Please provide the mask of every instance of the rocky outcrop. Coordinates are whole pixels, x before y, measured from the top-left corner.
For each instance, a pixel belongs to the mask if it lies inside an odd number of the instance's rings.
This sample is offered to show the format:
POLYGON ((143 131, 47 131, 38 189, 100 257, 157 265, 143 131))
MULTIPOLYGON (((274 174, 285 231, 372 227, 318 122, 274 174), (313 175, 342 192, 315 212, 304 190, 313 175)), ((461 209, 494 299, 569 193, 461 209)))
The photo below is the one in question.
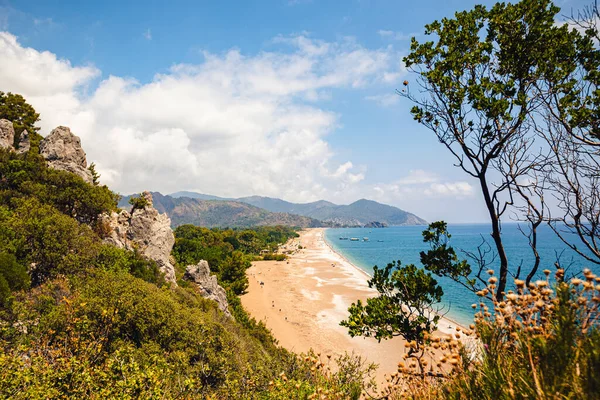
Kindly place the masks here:
POLYGON ((385 222, 373 221, 364 225, 364 228, 384 228, 388 226, 385 222))
POLYGON ((216 277, 210 274, 210 270, 208 262, 202 259, 198 264, 187 266, 184 278, 193 282, 197 285, 201 295, 206 298, 213 300, 217 303, 218 307, 224 314, 230 318, 233 318, 228 309, 228 304, 225 290, 218 283, 216 277))
POLYGON ((22 154, 27 153, 30 149, 31 145, 29 132, 25 129, 20 135, 17 153, 22 154))
POLYGON ((103 222, 109 226, 110 232, 104 241, 120 248, 131 250, 137 249, 142 255, 156 262, 161 271, 165 274, 165 278, 168 282, 175 283, 175 270, 170 258, 170 254, 175 241, 169 217, 165 214, 161 214, 153 207, 152 196, 148 191, 142 194, 148 202, 147 206, 142 209, 136 209, 131 212, 123 211, 103 217, 103 222))
POLYGON ((0 119, 0 148, 10 149, 14 149, 13 145, 14 141, 15 133, 13 125, 11 121, 4 119, 0 119))
POLYGON ((79 176, 89 183, 93 182, 92 174, 87 168, 86 154, 82 148, 80 138, 72 133, 68 127, 60 126, 53 130, 50 134, 41 141, 40 146, 40 154, 46 159, 48 166, 54 169, 66 171, 73 173, 79 176))

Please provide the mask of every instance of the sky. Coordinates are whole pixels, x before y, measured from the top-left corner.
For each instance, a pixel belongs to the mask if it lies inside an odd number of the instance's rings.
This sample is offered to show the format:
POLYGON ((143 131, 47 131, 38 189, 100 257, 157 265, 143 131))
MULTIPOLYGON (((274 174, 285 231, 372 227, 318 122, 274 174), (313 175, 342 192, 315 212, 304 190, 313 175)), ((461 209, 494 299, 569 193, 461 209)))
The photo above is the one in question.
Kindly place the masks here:
MULTIPOLYGON (((484 222, 488 218, 475 180, 454 166, 454 159, 430 132, 411 119, 409 102, 394 94, 404 80, 415 80, 401 61, 409 50, 411 36, 423 41, 424 24, 491 1, 452 0, 416 1, 351 0, 345 1, 297 0, 229 1, 86 1, 54 0, 0 1, 0 91, 22 94, 41 114, 40 133, 45 136, 58 125, 67 126, 80 137, 89 162, 94 162, 104 184, 123 195, 151 189, 165 194, 185 190, 226 197, 257 195, 276 197, 295 202, 308 202, 323 199, 346 205, 363 197, 399 207, 430 221, 442 219, 451 222, 484 222)), ((557 2, 566 15, 588 3, 581 1, 563 0, 557 2)))

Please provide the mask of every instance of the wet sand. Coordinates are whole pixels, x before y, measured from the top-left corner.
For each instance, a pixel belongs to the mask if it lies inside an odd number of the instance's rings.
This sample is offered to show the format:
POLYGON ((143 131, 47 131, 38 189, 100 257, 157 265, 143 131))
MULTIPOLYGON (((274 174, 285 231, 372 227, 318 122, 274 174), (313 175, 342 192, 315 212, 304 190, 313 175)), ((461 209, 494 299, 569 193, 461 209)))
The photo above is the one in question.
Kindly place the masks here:
MULTIPOLYGON (((241 297, 242 304, 252 316, 265 322, 282 347, 300 353, 312 349, 324 355, 337 355, 353 352, 379 365, 377 379, 380 383, 384 375, 395 372, 405 351, 404 340, 398 337, 378 343, 376 339, 359 337, 351 338, 346 331, 348 330, 338 324, 348 316, 347 308, 358 299, 364 301, 377 293, 367 285, 368 275, 354 266, 330 248, 324 241, 324 228, 315 228, 302 231, 300 237, 286 244, 286 248, 296 248, 299 243, 303 248, 290 255, 287 261, 256 261, 247 271, 250 283, 248 293, 241 297)), ((457 325, 453 322, 444 318, 438 324, 440 331, 452 333, 457 325)))

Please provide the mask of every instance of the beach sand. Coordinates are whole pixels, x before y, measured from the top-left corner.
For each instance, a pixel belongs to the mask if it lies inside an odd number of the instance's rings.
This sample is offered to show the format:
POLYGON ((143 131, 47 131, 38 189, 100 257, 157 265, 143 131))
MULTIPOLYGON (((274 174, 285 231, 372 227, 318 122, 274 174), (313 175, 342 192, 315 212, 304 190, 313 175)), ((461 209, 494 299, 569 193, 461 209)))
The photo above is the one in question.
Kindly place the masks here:
MULTIPOLYGON (((347 308, 358 299, 365 300, 377 293, 367 285, 368 275, 354 266, 330 248, 325 241, 323 228, 305 229, 288 247, 295 247, 299 243, 303 248, 287 258, 289 262, 263 261, 254 262, 247 272, 249 279, 249 292, 241 297, 242 304, 249 313, 258 320, 263 320, 281 346, 298 353, 305 352, 311 349, 322 354, 335 356, 353 352, 379 365, 377 376, 377 382, 383 381, 383 375, 395 372, 405 351, 404 340, 398 337, 378 343, 376 339, 359 337, 351 338, 344 327, 340 326, 339 322, 348 316, 347 308)), ((438 324, 440 331, 452 333, 457 325, 453 322, 444 318, 438 324)))

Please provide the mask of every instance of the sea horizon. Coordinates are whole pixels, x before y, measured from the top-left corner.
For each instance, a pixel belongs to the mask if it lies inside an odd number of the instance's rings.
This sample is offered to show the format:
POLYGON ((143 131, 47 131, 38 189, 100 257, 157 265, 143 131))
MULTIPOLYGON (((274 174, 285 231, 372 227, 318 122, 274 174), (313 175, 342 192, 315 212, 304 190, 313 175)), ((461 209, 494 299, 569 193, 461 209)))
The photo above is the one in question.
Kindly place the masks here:
MULTIPOLYGON (((383 267, 391 262, 400 260, 404 264, 414 264, 421 267, 419 252, 428 250, 427 244, 423 242, 421 232, 426 228, 425 224, 412 226, 395 226, 383 228, 325 228, 324 239, 331 248, 357 268, 372 276, 374 266, 383 267), (358 237, 360 241, 339 240, 339 236, 346 237, 358 237), (363 241, 363 237, 368 237, 370 241, 363 241)), ((535 279, 545 279, 543 269, 557 270, 554 264, 559 252, 562 265, 566 267, 569 275, 576 275, 587 267, 597 274, 600 272, 600 266, 587 262, 562 242, 549 227, 544 226, 538 230, 538 250, 542 260, 535 279)), ((436 277, 444 291, 440 313, 461 324, 467 326, 472 323, 474 314, 471 305, 479 302, 478 296, 459 284, 448 278, 436 277)), ((509 258, 509 270, 512 275, 518 265, 522 265, 521 280, 528 272, 528 265, 532 265, 533 257, 526 239, 518 229, 519 223, 503 223, 504 228, 502 232, 506 251, 509 258)), ((450 223, 447 227, 451 235, 450 244, 455 247, 459 258, 467 259, 463 252, 476 250, 483 238, 492 231, 488 223, 450 223)), ((489 268, 498 272, 497 260, 490 263, 489 268)), ((509 288, 515 277, 509 276, 509 288)), ((494 246, 489 235, 488 244, 494 246)))

